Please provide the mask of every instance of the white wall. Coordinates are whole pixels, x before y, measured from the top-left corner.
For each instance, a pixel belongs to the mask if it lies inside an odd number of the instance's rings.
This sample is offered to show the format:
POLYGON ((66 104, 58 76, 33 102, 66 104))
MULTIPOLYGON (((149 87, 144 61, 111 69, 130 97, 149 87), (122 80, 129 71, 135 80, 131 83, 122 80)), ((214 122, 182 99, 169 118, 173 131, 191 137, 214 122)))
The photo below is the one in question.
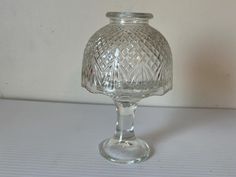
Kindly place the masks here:
POLYGON ((149 23, 164 34, 172 48, 174 63, 174 89, 166 95, 161 97, 151 97, 143 100, 142 104, 150 105, 218 107, 236 107, 236 47, 236 1, 232 0, 117 0, 6 0, 0 0, 0 95, 4 98, 17 98, 66 101, 110 103, 111 99, 101 95, 94 95, 81 88, 80 83, 83 50, 88 39, 97 29, 108 23, 105 13, 109 11, 124 11, 151 12, 155 16, 149 23))

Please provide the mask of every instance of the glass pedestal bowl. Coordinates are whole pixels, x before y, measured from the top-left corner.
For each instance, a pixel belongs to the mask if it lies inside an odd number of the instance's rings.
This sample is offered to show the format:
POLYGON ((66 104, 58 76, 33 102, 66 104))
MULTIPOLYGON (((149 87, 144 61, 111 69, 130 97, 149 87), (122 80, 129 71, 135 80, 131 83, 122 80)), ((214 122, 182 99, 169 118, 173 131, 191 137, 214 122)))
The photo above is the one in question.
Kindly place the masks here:
POLYGON ((162 95, 172 89, 172 59, 170 47, 162 34, 148 24, 148 20, 152 18, 153 14, 147 13, 113 12, 109 12, 105 15, 110 18, 110 23, 99 30, 90 38, 85 49, 84 54, 82 70, 82 86, 92 93, 98 93, 106 95, 112 98, 115 104, 117 113, 117 120, 115 133, 113 137, 105 140, 99 145, 99 150, 102 156, 113 162, 130 164, 140 162, 146 160, 150 155, 150 148, 146 142, 135 137, 134 128, 134 121, 135 111, 137 107, 137 102, 144 98, 155 95, 162 95))

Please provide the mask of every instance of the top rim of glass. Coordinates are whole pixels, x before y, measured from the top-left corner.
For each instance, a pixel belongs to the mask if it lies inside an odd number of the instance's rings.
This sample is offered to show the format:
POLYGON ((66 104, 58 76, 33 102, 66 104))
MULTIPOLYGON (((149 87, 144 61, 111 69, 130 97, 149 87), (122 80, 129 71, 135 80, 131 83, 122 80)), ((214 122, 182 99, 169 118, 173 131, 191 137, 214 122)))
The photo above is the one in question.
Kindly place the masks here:
POLYGON ((153 14, 149 13, 145 13, 129 12, 107 12, 106 15, 107 17, 112 18, 140 18, 149 19, 153 18, 153 14))

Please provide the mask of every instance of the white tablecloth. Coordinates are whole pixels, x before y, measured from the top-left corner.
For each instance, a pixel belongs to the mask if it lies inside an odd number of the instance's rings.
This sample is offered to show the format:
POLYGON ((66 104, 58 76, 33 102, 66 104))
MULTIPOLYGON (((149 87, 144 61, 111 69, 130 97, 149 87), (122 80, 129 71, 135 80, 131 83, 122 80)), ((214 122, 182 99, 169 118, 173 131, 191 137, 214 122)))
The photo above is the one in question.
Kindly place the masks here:
POLYGON ((119 165, 108 162, 99 155, 98 150, 98 144, 104 139, 113 135, 115 124, 116 115, 114 106, 106 105, 78 104, 26 101, 0 100, 0 177, 7 177, 107 177, 130 176, 139 177, 149 177, 153 176, 168 177, 236 177, 236 110, 216 109, 161 108, 153 107, 139 107, 136 113, 135 126, 136 135, 148 141, 152 148, 153 153, 150 159, 142 163, 133 165, 119 165))

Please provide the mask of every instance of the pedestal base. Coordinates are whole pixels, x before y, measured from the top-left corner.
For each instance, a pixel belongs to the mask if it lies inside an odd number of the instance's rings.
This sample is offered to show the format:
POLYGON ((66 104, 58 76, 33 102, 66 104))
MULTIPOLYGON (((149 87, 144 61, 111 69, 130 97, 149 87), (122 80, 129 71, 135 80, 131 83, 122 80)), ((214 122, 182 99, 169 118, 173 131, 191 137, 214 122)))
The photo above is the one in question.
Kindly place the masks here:
POLYGON ((111 138, 112 139, 107 139, 100 143, 99 148, 100 154, 105 158, 110 161, 118 163, 130 164, 134 163, 138 163, 145 160, 149 158, 150 154, 150 149, 148 145, 145 141, 136 138, 131 140, 124 140, 120 141, 119 139, 111 138))

